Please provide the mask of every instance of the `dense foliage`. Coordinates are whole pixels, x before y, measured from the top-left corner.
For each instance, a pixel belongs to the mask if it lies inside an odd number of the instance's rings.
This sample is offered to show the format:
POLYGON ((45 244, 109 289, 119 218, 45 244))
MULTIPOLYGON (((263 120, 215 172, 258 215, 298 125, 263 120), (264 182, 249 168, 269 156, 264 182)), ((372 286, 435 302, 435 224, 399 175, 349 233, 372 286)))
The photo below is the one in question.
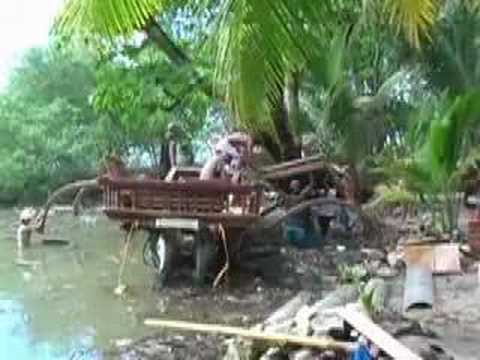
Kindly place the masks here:
POLYGON ((44 49, 32 49, 26 53, 21 62, 13 72, 8 86, 0 97, 0 170, 0 201, 8 202, 37 199, 46 195, 49 189, 69 181, 91 175, 95 172, 96 160, 96 149, 94 133, 95 119, 93 112, 88 103, 89 97, 95 89, 95 78, 93 66, 81 52, 66 52, 44 49))
MULTIPOLYGON (((4 198, 17 199, 23 193, 45 194, 46 189, 96 171, 105 155, 114 152, 142 167, 152 167, 158 172, 165 170, 165 150, 169 141, 175 141, 191 161, 204 161, 213 133, 239 127, 249 130, 277 162, 298 157, 308 144, 310 149, 346 166, 357 190, 368 185, 374 170, 419 158, 418 153, 432 145, 440 159, 445 155, 438 148, 451 147, 450 143, 433 140, 441 131, 461 137, 468 133, 468 147, 478 139, 478 122, 475 104, 479 74, 479 46, 477 31, 480 18, 477 1, 409 1, 221 0, 69 0, 59 16, 50 48, 30 50, 14 72, 0 101, 0 125, 6 146, 0 159, 4 177, 0 191, 4 198), (458 124, 458 102, 471 119, 467 124, 458 124), (177 130, 175 137, 168 131, 172 123, 177 130)), ((439 163, 429 170, 425 162, 419 165, 433 183, 441 169, 439 163)), ((470 151, 456 152, 456 171, 470 151)), ((446 190, 433 186, 435 199, 445 198, 446 190)), ((461 184, 450 182, 455 192, 461 184)), ((390 171, 382 171, 384 182, 390 171)))

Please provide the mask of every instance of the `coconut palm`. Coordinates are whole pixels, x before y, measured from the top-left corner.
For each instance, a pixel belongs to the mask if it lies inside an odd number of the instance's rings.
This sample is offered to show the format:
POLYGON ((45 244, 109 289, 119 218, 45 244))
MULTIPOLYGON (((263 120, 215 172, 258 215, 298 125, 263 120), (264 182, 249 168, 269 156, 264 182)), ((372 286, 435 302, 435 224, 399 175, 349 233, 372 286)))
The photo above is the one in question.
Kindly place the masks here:
POLYGON ((421 54, 421 60, 425 64, 427 80, 437 89, 441 91, 447 90, 452 95, 458 95, 467 91, 480 85, 480 45, 478 36, 480 29, 480 8, 471 8, 464 1, 447 10, 445 15, 432 32, 432 42, 425 47, 421 54))
POLYGON ((165 0, 67 0, 59 18, 57 28, 64 33, 76 32, 102 38, 128 37, 138 31, 144 31, 175 64, 182 65, 189 62, 189 56, 173 42, 158 20, 158 15, 174 7, 189 5, 218 12, 217 30, 214 35, 217 64, 215 74, 216 94, 226 100, 241 123, 259 136, 277 159, 299 156, 299 140, 295 138, 290 125, 298 114, 298 87, 301 77, 301 71, 317 53, 324 49, 322 40, 329 39, 337 28, 356 22, 355 16, 359 11, 366 14, 373 9, 385 13, 385 18, 407 37, 417 47, 423 38, 428 37, 430 28, 436 20, 443 0, 352 0, 339 2, 334 0, 165 0), (274 139, 265 134, 274 134, 274 139))
MULTIPOLYGON (((457 228, 457 223, 460 201, 457 195, 461 185, 462 175, 466 167, 470 165, 470 161, 478 159, 478 148, 470 142, 468 134, 480 126, 480 91, 476 89, 454 98, 443 98, 441 107, 431 110, 426 133, 419 136, 414 136, 412 145, 413 149, 411 156, 391 164, 390 173, 398 178, 403 178, 410 190, 423 195, 433 214, 439 217, 441 228, 444 232, 450 233, 457 228)), ((425 116, 428 112, 419 111, 419 116, 425 116)), ((417 120, 423 123, 425 119, 419 118, 417 120)))

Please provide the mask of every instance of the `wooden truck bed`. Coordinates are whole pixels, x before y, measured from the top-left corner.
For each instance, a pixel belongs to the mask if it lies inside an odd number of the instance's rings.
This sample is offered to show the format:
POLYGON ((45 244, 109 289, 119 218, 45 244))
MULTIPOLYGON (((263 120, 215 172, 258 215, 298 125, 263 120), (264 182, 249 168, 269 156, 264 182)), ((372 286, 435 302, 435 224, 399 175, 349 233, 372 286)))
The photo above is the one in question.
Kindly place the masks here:
POLYGON ((261 192, 257 187, 246 185, 235 185, 221 180, 191 180, 187 182, 170 182, 159 180, 142 180, 126 178, 114 179, 107 177, 102 177, 98 181, 103 190, 103 206, 105 214, 110 218, 126 222, 137 221, 144 227, 153 227, 156 221, 163 219, 197 219, 212 224, 220 224, 230 227, 247 227, 259 219, 261 192))

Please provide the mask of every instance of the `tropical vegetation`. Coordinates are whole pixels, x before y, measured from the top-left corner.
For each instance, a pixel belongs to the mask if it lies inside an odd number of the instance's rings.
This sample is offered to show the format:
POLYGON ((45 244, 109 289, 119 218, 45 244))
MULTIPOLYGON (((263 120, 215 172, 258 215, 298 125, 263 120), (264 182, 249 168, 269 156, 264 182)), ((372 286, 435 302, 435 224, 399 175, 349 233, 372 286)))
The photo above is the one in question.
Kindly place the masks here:
MULTIPOLYGON (((241 127, 251 133, 276 162, 299 157, 309 141, 311 150, 345 166, 355 189, 355 201, 365 201, 365 189, 374 187, 375 183, 403 179, 402 188, 418 195, 432 211, 438 211, 444 230, 455 228, 456 192, 461 189, 461 174, 465 166, 475 164, 478 134, 477 104, 480 70, 478 33, 480 18, 478 1, 400 0, 324 0, 67 0, 57 19, 49 48, 28 51, 1 96, 0 119, 5 146, 1 157, 2 177, 0 192, 3 200, 44 195, 48 189, 75 178, 88 176, 99 169, 106 154, 116 153, 140 167, 148 166, 163 174, 169 165, 166 156, 172 123, 181 132, 177 139, 190 162, 203 162, 208 149, 207 140, 215 134, 241 127)), ((401 194, 411 202, 410 194, 401 194)))

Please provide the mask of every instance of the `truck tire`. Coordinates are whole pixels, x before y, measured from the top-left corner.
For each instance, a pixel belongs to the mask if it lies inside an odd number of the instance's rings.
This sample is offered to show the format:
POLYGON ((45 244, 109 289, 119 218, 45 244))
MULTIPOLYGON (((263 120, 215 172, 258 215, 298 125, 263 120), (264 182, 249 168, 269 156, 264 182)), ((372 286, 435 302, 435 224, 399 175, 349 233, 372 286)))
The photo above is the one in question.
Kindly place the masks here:
POLYGON ((154 231, 150 232, 148 242, 149 240, 153 263, 155 268, 158 285, 164 286, 167 282, 172 270, 175 253, 177 238, 177 232, 172 230, 168 230, 163 232, 154 231))
POLYGON ((194 280, 197 285, 201 286, 206 284, 215 261, 217 253, 217 243, 215 239, 207 226, 202 226, 196 235, 194 250, 195 267, 194 272, 194 280))

